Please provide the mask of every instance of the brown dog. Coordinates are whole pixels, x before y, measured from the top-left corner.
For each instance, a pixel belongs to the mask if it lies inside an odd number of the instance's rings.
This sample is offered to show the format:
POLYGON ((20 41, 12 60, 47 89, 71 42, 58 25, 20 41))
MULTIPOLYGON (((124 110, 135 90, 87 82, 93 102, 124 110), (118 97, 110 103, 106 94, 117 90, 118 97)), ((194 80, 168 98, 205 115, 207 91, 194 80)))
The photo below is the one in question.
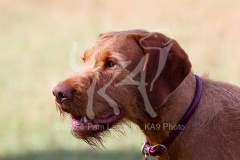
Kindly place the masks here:
MULTIPOLYGON (((195 98, 195 93, 197 86, 195 77, 191 70, 191 64, 185 51, 179 46, 177 42, 159 33, 153 33, 142 30, 133 30, 129 31, 113 32, 101 34, 93 46, 85 51, 83 59, 85 63, 81 70, 75 74, 60 82, 53 90, 59 110, 63 113, 69 113, 71 117, 72 131, 75 136, 84 140, 91 145, 97 145, 108 130, 115 125, 128 120, 138 125, 146 137, 150 146, 158 144, 168 137, 170 133, 183 117, 195 98)), ((179 126, 183 129, 179 135, 174 137, 174 141, 166 147, 166 151, 160 155, 155 155, 159 158, 175 160, 178 159, 188 160, 205 159, 209 160, 236 159, 240 159, 240 90, 237 86, 226 83, 211 80, 202 76, 202 87, 201 98, 196 108, 195 112, 188 116, 189 120, 185 126, 179 126)))

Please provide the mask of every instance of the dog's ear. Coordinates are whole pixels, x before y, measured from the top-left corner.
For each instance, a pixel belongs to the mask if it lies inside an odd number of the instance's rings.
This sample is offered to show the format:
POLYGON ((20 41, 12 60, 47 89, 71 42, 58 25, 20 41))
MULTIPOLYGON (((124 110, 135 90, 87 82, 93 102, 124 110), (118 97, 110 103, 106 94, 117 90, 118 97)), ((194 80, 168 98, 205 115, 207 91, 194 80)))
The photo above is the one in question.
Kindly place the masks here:
POLYGON ((164 104, 167 99, 171 93, 179 86, 191 70, 191 64, 188 58, 188 56, 175 40, 171 39, 160 33, 155 32, 151 32, 141 31, 142 32, 132 34, 131 37, 135 39, 135 40, 142 49, 147 58, 148 56, 146 66, 142 67, 146 69, 146 77, 145 77, 147 97, 152 107, 156 108, 164 104))

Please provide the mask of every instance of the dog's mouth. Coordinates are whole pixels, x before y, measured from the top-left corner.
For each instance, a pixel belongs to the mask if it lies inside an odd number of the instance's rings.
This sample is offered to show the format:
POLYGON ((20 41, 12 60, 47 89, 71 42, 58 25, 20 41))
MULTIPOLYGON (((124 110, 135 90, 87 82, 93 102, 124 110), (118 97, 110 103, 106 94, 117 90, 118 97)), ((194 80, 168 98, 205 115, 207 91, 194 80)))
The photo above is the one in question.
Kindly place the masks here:
POLYGON ((110 128, 120 120, 123 114, 123 112, 119 111, 121 112, 117 115, 113 114, 115 113, 111 111, 97 116, 96 115, 94 119, 91 119, 86 116, 78 116, 71 114, 70 117, 71 127, 72 125, 72 131, 75 133, 94 132, 97 132, 107 130, 110 128))

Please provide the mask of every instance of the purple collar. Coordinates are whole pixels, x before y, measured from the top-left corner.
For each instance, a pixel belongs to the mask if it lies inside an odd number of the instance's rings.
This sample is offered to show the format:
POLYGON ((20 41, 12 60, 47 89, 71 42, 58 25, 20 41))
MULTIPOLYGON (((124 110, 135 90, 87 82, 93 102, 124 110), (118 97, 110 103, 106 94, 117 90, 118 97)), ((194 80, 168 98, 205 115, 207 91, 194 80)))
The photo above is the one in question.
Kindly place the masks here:
MULTIPOLYGON (((142 146, 142 152, 145 157, 150 156, 159 156, 166 151, 170 144, 174 141, 181 131, 182 130, 177 127, 177 129, 173 130, 169 133, 169 136, 164 139, 161 143, 154 146, 151 146, 147 139, 146 140, 144 144, 142 146)), ((191 117, 196 109, 200 100, 202 92, 202 81, 200 77, 196 75, 195 74, 196 80, 196 89, 194 98, 189 108, 183 117, 178 123, 177 126, 179 125, 181 126, 185 126, 188 121, 191 117)), ((146 157, 145 159, 147 159, 146 157)))

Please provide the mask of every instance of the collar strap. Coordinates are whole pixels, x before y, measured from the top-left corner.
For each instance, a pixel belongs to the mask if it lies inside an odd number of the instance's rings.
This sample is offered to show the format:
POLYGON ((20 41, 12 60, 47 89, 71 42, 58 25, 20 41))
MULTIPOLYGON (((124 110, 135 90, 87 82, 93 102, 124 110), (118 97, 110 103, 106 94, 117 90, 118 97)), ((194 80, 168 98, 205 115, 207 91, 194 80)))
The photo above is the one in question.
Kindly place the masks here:
MULTIPOLYGON (((142 146, 142 154, 146 156, 159 156, 163 153, 167 151, 167 147, 174 141, 181 131, 180 127, 177 127, 177 129, 172 130, 169 134, 161 143, 154 146, 151 146, 147 139, 146 140, 144 144, 142 146)), ((196 75, 195 74, 196 82, 196 89, 195 93, 194 98, 190 106, 185 114, 182 119, 178 122, 177 126, 185 126, 195 111, 199 103, 201 97, 202 91, 202 81, 200 77, 196 75)))

